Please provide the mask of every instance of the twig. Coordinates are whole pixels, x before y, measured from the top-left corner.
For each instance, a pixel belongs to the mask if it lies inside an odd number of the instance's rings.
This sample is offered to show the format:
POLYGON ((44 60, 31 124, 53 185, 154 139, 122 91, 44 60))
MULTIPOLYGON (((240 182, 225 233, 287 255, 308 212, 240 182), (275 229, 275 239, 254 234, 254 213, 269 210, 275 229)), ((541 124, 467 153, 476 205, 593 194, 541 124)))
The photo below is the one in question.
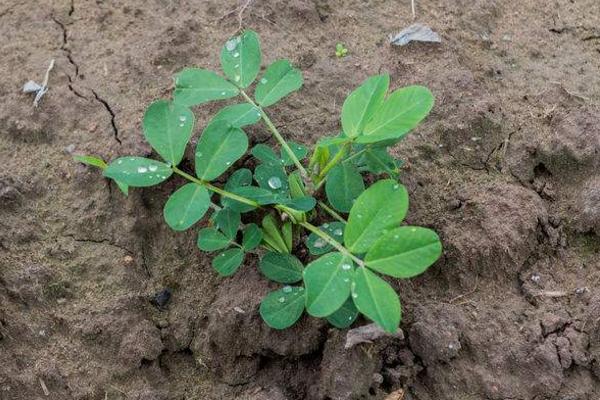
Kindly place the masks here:
POLYGON ((50 395, 50 393, 46 386, 44 382, 41 378, 38 378, 39 380, 40 385, 46 397, 50 395))
POLYGON ((243 22, 243 14, 244 12, 250 5, 254 0, 246 0, 246 1, 240 8, 238 14, 238 30, 239 32, 242 28, 243 22))
POLYGON ((411 5, 413 20, 417 19, 416 18, 416 17, 415 0, 411 0, 411 5))

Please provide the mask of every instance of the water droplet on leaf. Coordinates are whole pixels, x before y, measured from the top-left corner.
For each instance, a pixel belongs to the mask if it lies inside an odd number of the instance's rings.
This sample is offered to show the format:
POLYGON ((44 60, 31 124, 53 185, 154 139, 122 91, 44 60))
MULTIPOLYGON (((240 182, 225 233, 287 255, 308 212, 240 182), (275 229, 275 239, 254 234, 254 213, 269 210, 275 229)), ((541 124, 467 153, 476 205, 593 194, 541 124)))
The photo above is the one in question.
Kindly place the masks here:
POLYGON ((343 270, 349 270, 351 269, 351 265, 349 264, 342 264, 342 266, 341 266, 343 270))
POLYGON ((142 166, 141 166, 137 168, 137 172, 139 173, 143 173, 147 172, 147 168, 142 166))
POLYGON ((285 298, 283 297, 281 297, 277 300, 281 303, 285 302, 285 298))
POLYGON ((282 187, 282 183, 280 178, 275 176, 271 177, 270 177, 267 182, 269 187, 272 189, 279 189, 282 187))
POLYGON ((291 286, 284 286, 282 289, 282 290, 284 293, 288 293, 292 292, 292 290, 291 286))
POLYGON ((267 83, 267 79, 265 78, 261 78, 260 81, 261 84, 265 84, 267 83))

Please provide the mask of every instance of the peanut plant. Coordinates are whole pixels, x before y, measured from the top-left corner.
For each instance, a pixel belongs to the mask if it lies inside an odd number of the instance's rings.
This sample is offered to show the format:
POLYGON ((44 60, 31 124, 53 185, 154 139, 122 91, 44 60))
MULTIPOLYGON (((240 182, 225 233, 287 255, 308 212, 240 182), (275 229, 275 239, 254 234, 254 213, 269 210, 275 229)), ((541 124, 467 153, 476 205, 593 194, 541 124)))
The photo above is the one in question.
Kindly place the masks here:
POLYGON ((187 68, 176 74, 173 98, 157 100, 147 108, 142 123, 144 136, 161 160, 132 156, 119 157, 108 164, 97 157, 77 156, 78 161, 101 168, 105 177, 112 179, 127 195, 128 188, 156 186, 177 174, 187 182, 169 196, 164 207, 164 220, 175 231, 187 230, 209 216, 198 233, 197 247, 202 251, 215 253, 211 265, 221 276, 231 276, 241 267, 249 253, 260 258, 258 266, 264 277, 283 285, 263 298, 259 311, 264 321, 272 328, 283 329, 292 326, 305 311, 311 316, 325 318, 337 328, 348 328, 361 313, 388 332, 396 332, 401 320, 401 305, 395 290, 380 275, 396 278, 409 278, 421 274, 439 258, 442 248, 438 235, 427 228, 401 225, 408 209, 408 192, 398 181, 400 163, 387 151, 423 120, 432 108, 434 100, 430 90, 421 86, 408 86, 389 93, 389 75, 371 76, 349 95, 343 103, 340 134, 322 137, 310 150, 302 144, 285 141, 265 110, 302 86, 302 73, 287 60, 278 60, 269 65, 255 84, 261 68, 261 51, 257 33, 248 30, 226 42, 219 55, 224 76, 202 68, 187 68), (195 170, 186 172, 179 167, 194 130, 195 117, 191 108, 208 102, 233 98, 240 102, 223 107, 204 128, 195 148, 195 170), (243 127, 262 122, 278 144, 278 149, 259 143, 250 150, 251 157, 241 158, 248 153, 249 142, 243 127), (365 175, 378 180, 366 188, 365 175), (304 254, 306 265, 295 254, 304 254), (248 88, 255 83, 252 96, 248 88))

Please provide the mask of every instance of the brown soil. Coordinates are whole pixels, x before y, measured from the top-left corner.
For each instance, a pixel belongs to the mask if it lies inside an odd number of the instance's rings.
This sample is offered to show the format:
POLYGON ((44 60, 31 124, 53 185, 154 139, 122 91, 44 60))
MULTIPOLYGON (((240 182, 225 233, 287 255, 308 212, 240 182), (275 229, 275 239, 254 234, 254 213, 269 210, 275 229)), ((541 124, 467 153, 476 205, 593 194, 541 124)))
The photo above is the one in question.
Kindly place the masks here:
MULTIPOLYGON (((126 199, 97 172, 71 161, 72 153, 98 154, 108 159, 125 154, 150 154, 139 130, 142 113, 151 100, 169 94, 172 73, 192 64, 217 69, 219 45, 238 28, 236 3, 215 0, 5 1, 0 6, 0 250, 0 399, 129 399, 152 400, 175 399, 381 399, 401 387, 410 400, 600 399, 600 10, 598 0, 416 1, 418 20, 432 26, 444 38, 441 45, 412 44, 401 48, 390 47, 386 37, 411 23, 410 1, 308 0, 256 0, 244 11, 243 24, 260 32, 267 62, 289 56, 304 72, 306 85, 270 112, 286 136, 308 144, 338 128, 340 107, 347 93, 369 75, 387 70, 395 87, 416 83, 428 85, 436 95, 436 107, 426 123, 396 148, 406 162, 402 179, 412 195, 409 222, 434 228, 442 235, 445 256, 421 278, 395 282, 403 301, 405 339, 388 338, 344 351, 345 334, 307 316, 294 328, 281 332, 270 330, 260 320, 256 307, 270 284, 257 273, 253 260, 231 279, 219 279, 195 245, 195 232, 173 233, 162 221, 161 209, 176 181, 155 190, 134 190, 126 199), (56 58, 49 91, 38 110, 31 108, 32 97, 19 92, 25 80, 41 80, 48 61, 56 58), (149 301, 164 288, 173 290, 168 306, 159 309, 149 301), (350 55, 340 60, 333 55, 337 41, 346 43, 350 55)), ((217 104, 196 109, 200 127, 214 114, 217 104)), ((248 130, 255 142, 269 137, 262 126, 248 130)))

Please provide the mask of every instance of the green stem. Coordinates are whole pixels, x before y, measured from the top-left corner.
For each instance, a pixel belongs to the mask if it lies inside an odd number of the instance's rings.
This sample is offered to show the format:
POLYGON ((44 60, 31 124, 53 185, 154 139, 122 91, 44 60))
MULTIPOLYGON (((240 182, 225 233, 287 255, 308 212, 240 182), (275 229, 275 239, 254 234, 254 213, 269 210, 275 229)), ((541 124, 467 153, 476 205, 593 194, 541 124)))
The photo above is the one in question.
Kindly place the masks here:
POLYGON ((318 177, 320 180, 324 178, 329 171, 342 159, 346 152, 346 147, 350 144, 346 141, 343 145, 333 158, 320 172, 318 177))
POLYGON ((330 215, 337 220, 343 223, 347 223, 347 221, 341 216, 331 208, 324 203, 323 201, 319 200, 318 203, 319 206, 330 215))
POLYGON ((240 92, 246 101, 251 104, 259 110, 262 118, 267 126, 281 146, 288 155, 304 178, 308 178, 308 173, 287 143, 281 135, 277 129, 268 116, 261 107, 254 102, 242 89, 240 92))
POLYGON ((211 191, 221 195, 222 196, 227 197, 242 203, 250 205, 254 207, 261 207, 258 203, 254 201, 219 188, 205 181, 199 179, 173 166, 172 169, 175 173, 189 180, 190 181, 205 187, 211 191))
POLYGON ((315 234, 332 246, 341 253, 346 256, 350 258, 360 267, 364 267, 364 262, 352 254, 342 245, 334 239, 324 232, 317 227, 307 222, 301 222, 300 225, 311 232, 315 234))

